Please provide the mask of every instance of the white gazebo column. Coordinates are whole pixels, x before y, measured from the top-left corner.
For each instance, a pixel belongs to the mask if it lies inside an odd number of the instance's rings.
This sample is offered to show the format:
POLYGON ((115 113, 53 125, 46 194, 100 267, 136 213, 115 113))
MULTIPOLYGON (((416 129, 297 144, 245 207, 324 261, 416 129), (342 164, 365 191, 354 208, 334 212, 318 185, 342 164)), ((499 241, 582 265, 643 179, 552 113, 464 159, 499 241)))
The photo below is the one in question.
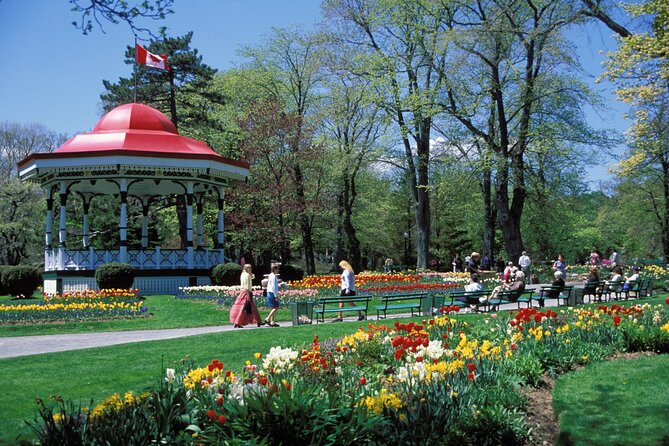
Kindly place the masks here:
POLYGON ((224 249, 224 188, 219 186, 218 211, 218 219, 217 236, 215 248, 220 250, 219 255, 219 262, 223 264, 225 260, 223 255, 224 249))
POLYGON ((141 245, 142 249, 148 249, 148 225, 149 203, 149 196, 142 196, 142 226, 141 241, 141 245))
POLYGON ((196 202, 197 214, 196 218, 197 224, 197 249, 199 250, 203 249, 203 210, 204 194, 199 194, 196 198, 196 202))
POLYGON ((52 249, 52 238, 53 216, 53 207, 54 203, 53 194, 53 188, 49 188, 45 191, 46 195, 46 202, 47 206, 46 211, 46 216, 45 239, 45 249, 52 249))
POLYGON ((187 257, 188 269, 193 269, 194 261, 193 238, 193 203, 194 199, 193 192, 193 187, 194 185, 192 181, 188 181, 187 184, 187 195, 186 193, 187 205, 186 232, 187 238, 186 242, 187 250, 187 257))
POLYGON ((54 188, 50 187, 45 190, 46 200, 46 215, 45 238, 45 256, 44 260, 45 270, 53 270, 52 259, 53 254, 52 251, 52 238, 53 216, 53 207, 54 203, 53 194, 54 188))
POLYGON ((120 207, 120 238, 119 261, 126 264, 128 259, 127 246, 127 179, 122 177, 119 181, 120 207))
POLYGON ((90 202, 92 197, 91 194, 81 194, 83 206, 83 211, 82 234, 82 244, 83 248, 88 248, 90 244, 89 241, 89 216, 90 202))
POLYGON ((60 206, 59 217, 59 243, 57 267, 58 270, 64 270, 64 265, 65 253, 67 232, 66 231, 67 198, 68 193, 67 188, 67 183, 64 181, 60 181, 59 184, 60 206))

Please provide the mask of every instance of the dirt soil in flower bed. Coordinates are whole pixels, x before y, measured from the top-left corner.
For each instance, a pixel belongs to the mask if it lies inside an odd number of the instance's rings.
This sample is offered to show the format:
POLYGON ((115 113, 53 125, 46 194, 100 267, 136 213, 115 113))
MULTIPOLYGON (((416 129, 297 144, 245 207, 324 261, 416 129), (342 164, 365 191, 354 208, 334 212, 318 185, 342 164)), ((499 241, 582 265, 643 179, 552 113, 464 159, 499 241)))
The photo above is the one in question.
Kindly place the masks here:
MULTIPOLYGON (((555 380, 545 373, 540 384, 537 388, 526 388, 521 391, 528 398, 527 413, 528 424, 532 427, 532 439, 528 443, 529 446, 534 446, 555 445, 559 432, 559 425, 557 420, 553 411, 553 389, 555 385, 555 380)), ((626 359, 633 359, 646 356, 652 356, 656 354, 652 352, 636 352, 632 353, 620 353, 611 358, 611 360, 626 359)))

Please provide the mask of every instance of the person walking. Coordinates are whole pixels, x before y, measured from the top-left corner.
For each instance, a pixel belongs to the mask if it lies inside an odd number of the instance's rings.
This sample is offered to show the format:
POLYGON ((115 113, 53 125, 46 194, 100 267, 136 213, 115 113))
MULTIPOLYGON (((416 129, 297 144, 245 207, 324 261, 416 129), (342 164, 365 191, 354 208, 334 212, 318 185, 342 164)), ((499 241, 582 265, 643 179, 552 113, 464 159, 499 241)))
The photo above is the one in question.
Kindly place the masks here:
MULTIPOLYGON (((355 277, 353 269, 349 263, 345 260, 340 261, 339 266, 342 270, 340 296, 356 296, 355 277)), ((339 312, 337 317, 331 322, 339 322, 343 321, 343 313, 339 312)), ((358 321, 365 320, 365 316, 358 310, 358 321)), ((343 309, 344 304, 340 302, 339 307, 343 309)), ((355 306, 351 301, 350 306, 355 306)))
POLYGON ((459 255, 459 253, 456 253, 452 261, 453 268, 453 272, 462 272, 463 268, 463 264, 462 260, 459 255))
POLYGON ((273 327, 280 327, 275 321, 275 316, 279 308, 278 292, 279 286, 278 271, 279 273, 279 265, 275 263, 271 265, 271 271, 268 277, 267 288, 267 295, 266 299, 267 305, 270 309, 268 316, 264 320, 263 324, 273 327))
POLYGON ((246 263, 243 268, 240 278, 241 291, 232 306, 230 313, 230 322, 233 323, 235 328, 242 328, 246 325, 253 323, 257 323, 258 327, 262 325, 261 319, 252 294, 252 281, 254 277, 251 264, 246 263))
POLYGON ((472 252, 467 263, 467 271, 470 275, 475 274, 480 276, 482 272, 479 266, 479 263, 481 258, 479 252, 472 252))
POLYGON ((496 269, 500 279, 502 278, 504 273, 506 264, 505 263, 501 255, 498 255, 496 262, 496 269))
POLYGON ((519 266, 525 277, 527 283, 532 283, 531 276, 531 260, 527 252, 528 251, 523 251, 520 257, 518 262, 519 266))

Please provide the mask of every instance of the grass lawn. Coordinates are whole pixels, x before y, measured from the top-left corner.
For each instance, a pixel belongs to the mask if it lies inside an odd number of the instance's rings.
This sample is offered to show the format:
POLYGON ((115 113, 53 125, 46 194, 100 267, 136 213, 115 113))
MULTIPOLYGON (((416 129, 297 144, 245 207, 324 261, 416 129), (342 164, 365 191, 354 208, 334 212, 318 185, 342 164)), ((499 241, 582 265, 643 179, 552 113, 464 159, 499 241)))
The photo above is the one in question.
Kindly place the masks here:
POLYGON ((266 352, 274 345, 294 346, 309 342, 317 335, 322 339, 337 337, 354 332, 360 325, 359 321, 333 324, 306 325, 276 329, 242 330, 161 341, 145 342, 108 347, 14 358, 0 360, 0 381, 2 385, 0 396, 0 444, 14 444, 17 435, 27 430, 22 420, 32 420, 36 412, 35 397, 46 399, 50 395, 59 395, 68 400, 82 401, 86 407, 91 398, 98 402, 115 392, 136 391, 153 386, 164 376, 164 369, 187 357, 193 358, 201 367, 216 358, 224 362, 227 368, 240 371, 246 360, 251 359, 254 352, 266 352))
MULTIPOLYGON (((54 334, 91 332, 178 328, 223 325, 229 325, 229 313, 230 307, 220 307, 212 301, 177 299, 172 295, 152 295, 145 298, 144 305, 149 308, 150 317, 124 320, 54 323, 31 325, 0 325, 0 337, 13 336, 45 335, 54 334)), ((19 303, 38 303, 39 299, 21 300, 12 300, 7 296, 2 296, 0 300, 0 304, 19 303)), ((277 315, 277 321, 287 321, 291 320, 290 308, 282 308, 277 315)), ((262 317, 266 316, 269 311, 266 307, 258 307, 262 317)))
POLYGON ((554 407, 560 422, 560 437, 557 444, 564 445, 669 445, 669 354, 655 357, 643 357, 635 359, 625 359, 593 364, 577 372, 566 374, 558 379, 554 393, 554 407))
MULTIPOLYGON (((51 395, 60 395, 66 400, 80 401, 86 406, 92 398, 97 402, 114 393, 130 390, 137 391, 153 386, 163 378, 164 370, 187 357, 194 359, 198 365, 204 365, 214 358, 221 360, 229 369, 240 370, 246 360, 251 358, 254 352, 266 352, 274 345, 295 346, 310 342, 315 334, 322 340, 352 333, 361 323, 348 323, 308 325, 278 329, 242 330, 161 341, 146 342, 83 350, 5 359, 0 360, 0 382, 3 388, 0 397, 0 444, 15 444, 17 436, 28 431, 23 420, 32 420, 36 413, 35 397, 47 398, 51 395)), ((228 311, 218 309, 214 303, 179 300, 171 296, 148 296, 146 302, 154 316, 147 319, 5 327, 0 327, 0 336, 48 334, 204 326, 228 324, 228 311)), ((657 380, 633 380, 629 386, 637 394, 668 395, 669 362, 666 357, 648 359, 649 370, 644 373, 650 377, 664 377, 663 393, 658 391, 657 380), (656 371, 652 363, 660 360, 656 371)), ((649 413, 639 411, 645 422, 666 424, 667 414, 665 405, 665 412, 649 413)), ((614 371, 594 374, 598 378, 586 385, 594 389, 614 371)), ((613 419, 634 419, 628 411, 605 413, 613 419)), ((484 319, 482 315, 463 315, 471 323, 484 319)), ((279 311, 280 320, 290 320, 290 310, 279 311)), ((653 304, 664 302, 664 296, 642 300, 653 304)), ((576 429, 567 426, 570 437, 578 438, 576 429)), ((409 319, 389 319, 387 325, 409 319)), ((623 381, 626 375, 622 374, 615 380, 623 381)), ((631 401, 631 397, 624 397, 622 401, 631 401)), ((603 364, 593 364, 587 370, 603 364)), ((565 403, 570 408, 575 404, 565 403)), ((261 315, 266 314, 261 307, 261 315)))

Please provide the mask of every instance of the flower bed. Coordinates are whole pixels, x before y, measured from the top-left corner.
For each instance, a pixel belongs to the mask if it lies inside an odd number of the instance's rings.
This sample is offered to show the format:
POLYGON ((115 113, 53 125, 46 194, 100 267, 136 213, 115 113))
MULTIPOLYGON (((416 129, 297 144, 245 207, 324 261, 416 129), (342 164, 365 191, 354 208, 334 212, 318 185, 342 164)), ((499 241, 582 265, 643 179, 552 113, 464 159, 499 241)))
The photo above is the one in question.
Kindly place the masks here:
MULTIPOLYGON (((402 274, 392 273, 362 273, 356 276, 356 287, 360 293, 378 295, 419 292, 436 293, 445 293, 452 289, 462 287, 469 282, 469 275, 465 273, 431 273, 402 274)), ((341 279, 339 275, 323 275, 319 276, 309 276, 302 280, 288 283, 289 289, 279 289, 279 301, 283 303, 290 302, 304 302, 316 300, 320 296, 331 296, 339 294, 341 279)), ((190 299, 216 300, 220 305, 228 305, 233 302, 239 293, 239 286, 230 287, 206 285, 180 288, 181 293, 176 297, 190 299)), ((257 303, 263 306, 262 290, 256 286, 252 292, 257 303)), ((498 284, 498 279, 485 279, 484 285, 491 288, 498 284)))
POLYGON ((73 413, 64 403, 54 409, 40 408, 45 424, 35 427, 40 435, 54 441, 67 431, 58 427, 67 420, 70 442, 90 443, 93 433, 108 430, 117 438, 127 438, 131 430, 137 443, 193 441, 199 444, 255 443, 266 438, 273 444, 525 444, 532 434, 524 413, 526 401, 517 391, 517 385, 537 385, 545 372, 560 373, 589 362, 602 360, 618 351, 650 350, 669 353, 669 318, 666 305, 643 304, 629 307, 616 305, 543 311, 533 308, 488 316, 482 323, 471 324, 447 314, 419 323, 396 323, 391 326, 372 324, 338 340, 314 341, 301 348, 274 346, 266 353, 253 353, 242 370, 228 370, 218 359, 201 368, 191 364, 178 370, 168 369, 163 384, 147 398, 92 421, 73 413), (133 421, 139 419, 154 420, 139 429, 133 421), (156 419, 171 429, 155 430, 156 419))
POLYGON ((25 304, 0 305, 0 324, 27 324, 53 322, 68 322, 140 317, 148 312, 148 308, 143 306, 143 301, 139 300, 139 290, 119 290, 83 291, 68 292, 63 294, 45 294, 41 303, 25 304))

